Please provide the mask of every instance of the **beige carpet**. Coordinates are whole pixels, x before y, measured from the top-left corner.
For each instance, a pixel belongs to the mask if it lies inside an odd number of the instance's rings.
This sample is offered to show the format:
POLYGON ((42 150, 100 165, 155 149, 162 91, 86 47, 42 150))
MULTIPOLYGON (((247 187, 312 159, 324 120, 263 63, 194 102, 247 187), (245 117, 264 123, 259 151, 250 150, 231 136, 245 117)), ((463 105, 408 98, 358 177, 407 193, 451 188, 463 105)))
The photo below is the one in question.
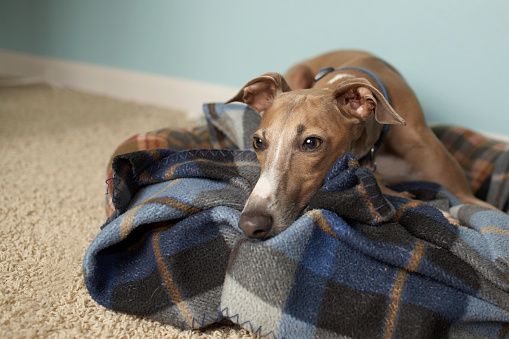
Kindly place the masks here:
POLYGON ((225 338, 254 338, 250 333, 238 327, 215 327, 202 331, 180 331, 173 327, 148 320, 112 312, 96 304, 89 295, 84 285, 81 266, 84 252, 105 220, 104 199, 106 166, 110 156, 118 144, 134 134, 168 126, 180 127, 191 124, 179 112, 105 98, 64 89, 53 89, 44 85, 13 88, 0 87, 0 338, 202 338, 206 337, 225 338))

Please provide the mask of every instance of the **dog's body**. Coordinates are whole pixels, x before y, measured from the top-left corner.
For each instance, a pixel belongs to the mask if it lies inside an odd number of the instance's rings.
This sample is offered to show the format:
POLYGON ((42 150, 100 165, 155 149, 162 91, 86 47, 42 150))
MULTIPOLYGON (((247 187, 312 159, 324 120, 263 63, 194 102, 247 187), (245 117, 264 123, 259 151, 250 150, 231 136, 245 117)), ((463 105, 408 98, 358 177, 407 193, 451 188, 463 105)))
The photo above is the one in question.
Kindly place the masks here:
MULTIPOLYGON (((397 182, 418 179, 435 182, 444 186, 463 202, 491 207, 486 203, 474 197, 460 166, 445 149, 426 124, 422 109, 414 93, 399 73, 385 62, 368 53, 359 51, 339 51, 325 54, 293 66, 284 77, 276 73, 269 73, 248 82, 232 100, 245 102, 263 116, 259 129, 254 135, 254 147, 261 164, 261 176, 246 204, 238 224, 249 237, 264 238, 278 234, 292 223, 299 215, 310 199, 321 187, 326 174, 338 157, 348 151, 360 159, 367 157, 380 138, 385 124, 391 124, 381 147, 376 153, 379 171, 386 182, 393 184, 397 182), (342 70, 329 73, 315 82, 314 77, 324 66, 342 70), (383 89, 387 92, 391 104, 384 98, 383 89), (400 161, 384 161, 389 157, 400 161)), ((382 191, 387 194, 409 195, 406 193, 395 193, 382 186, 382 191)))

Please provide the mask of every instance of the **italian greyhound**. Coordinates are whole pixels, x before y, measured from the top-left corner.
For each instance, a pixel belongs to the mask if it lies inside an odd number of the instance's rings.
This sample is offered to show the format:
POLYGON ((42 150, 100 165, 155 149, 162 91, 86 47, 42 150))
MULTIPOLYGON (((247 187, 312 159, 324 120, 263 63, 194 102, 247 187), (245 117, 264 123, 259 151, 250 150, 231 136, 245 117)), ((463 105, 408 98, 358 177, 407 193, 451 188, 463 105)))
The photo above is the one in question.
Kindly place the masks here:
MULTIPOLYGON (((261 165, 260 177, 245 205, 239 221, 239 226, 248 237, 263 239, 276 235, 286 229, 300 214, 311 198, 320 188, 328 171, 339 157, 348 151, 364 162, 373 165, 374 150, 377 157, 377 172, 381 174, 385 185, 411 180, 424 180, 437 183, 445 187, 463 203, 494 207, 475 197, 460 166, 446 150, 426 124, 423 111, 415 94, 400 74, 386 62, 366 52, 346 50, 324 54, 291 67, 284 77, 277 73, 267 73, 248 82, 229 102, 236 101, 244 102, 257 111, 262 117, 259 129, 253 134, 253 146, 261 165)), ((411 197, 410 193, 392 191, 381 184, 382 193, 411 197)))

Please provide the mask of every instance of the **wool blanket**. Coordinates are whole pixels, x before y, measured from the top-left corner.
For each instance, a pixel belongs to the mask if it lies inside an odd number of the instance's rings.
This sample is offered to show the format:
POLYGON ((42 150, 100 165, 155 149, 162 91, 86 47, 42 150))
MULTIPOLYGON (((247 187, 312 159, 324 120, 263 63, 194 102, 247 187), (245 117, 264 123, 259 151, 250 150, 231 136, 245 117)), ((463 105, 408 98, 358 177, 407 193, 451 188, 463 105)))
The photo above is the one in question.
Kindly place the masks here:
POLYGON ((310 338, 441 337, 462 338, 474 336, 500 338, 509 334, 509 215, 461 203, 440 186, 424 182, 407 183, 393 188, 415 193, 417 200, 382 195, 373 174, 360 166, 351 154, 343 155, 330 170, 321 189, 312 199, 303 214, 283 233, 264 241, 247 239, 237 226, 241 210, 259 176, 260 166, 252 150, 210 150, 174 151, 166 149, 154 149, 117 156, 113 163, 113 202, 115 210, 87 250, 84 260, 84 278, 90 294, 99 304, 116 311, 147 317, 183 328, 199 328, 227 319, 258 334, 276 338, 310 338), (448 210, 463 226, 451 225, 438 209, 448 210))

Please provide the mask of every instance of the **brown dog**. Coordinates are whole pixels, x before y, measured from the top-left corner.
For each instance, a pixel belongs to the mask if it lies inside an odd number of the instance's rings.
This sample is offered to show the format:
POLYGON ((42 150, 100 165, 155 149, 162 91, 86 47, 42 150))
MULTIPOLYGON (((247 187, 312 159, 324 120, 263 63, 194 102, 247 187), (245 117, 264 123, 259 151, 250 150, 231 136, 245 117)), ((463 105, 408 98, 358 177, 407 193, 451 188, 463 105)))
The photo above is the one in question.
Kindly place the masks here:
MULTIPOLYGON (((250 237, 265 238, 278 234, 289 226, 299 215, 313 195, 319 190, 328 171, 340 155, 349 152, 363 160, 370 157, 378 146, 382 145, 377 153, 378 170, 386 184, 418 179, 435 182, 444 186, 464 203, 493 207, 474 197, 460 166, 445 149, 426 124, 422 109, 414 93, 399 73, 392 67, 380 59, 368 53, 359 51, 339 51, 325 54, 293 66, 286 74, 286 80, 278 73, 267 73, 248 82, 231 101, 241 101, 255 109, 262 117, 260 127, 254 135, 254 148, 261 163, 261 175, 243 210, 238 226, 250 237), (328 70, 319 71, 324 67, 333 67, 328 70), (387 131, 384 125, 392 125, 387 131), (383 92, 388 95, 389 103, 383 92)), ((408 192, 396 193, 382 186, 383 193, 408 196, 408 192)))

